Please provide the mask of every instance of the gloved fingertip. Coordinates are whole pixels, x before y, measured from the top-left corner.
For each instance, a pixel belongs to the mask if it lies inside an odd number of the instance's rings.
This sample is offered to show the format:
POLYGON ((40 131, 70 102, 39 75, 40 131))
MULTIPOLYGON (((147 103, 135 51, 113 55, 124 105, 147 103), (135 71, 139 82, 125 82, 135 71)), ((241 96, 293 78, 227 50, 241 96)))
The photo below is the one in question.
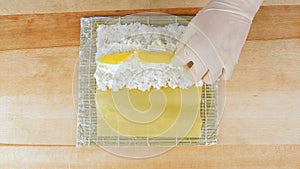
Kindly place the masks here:
POLYGON ((208 70, 204 67, 199 68, 199 67, 197 68, 193 66, 194 67, 189 68, 187 67, 185 74, 187 78, 193 81, 194 82, 199 82, 201 80, 203 76, 208 70))
POLYGON ((222 77, 223 76, 225 80, 229 80, 231 77, 233 70, 234 69, 224 69, 223 73, 222 77))
POLYGON ((182 51, 185 45, 182 43, 178 43, 176 46, 175 54, 178 53, 180 52, 178 51, 182 51))
POLYGON ((219 70, 211 71, 210 71, 203 77, 203 81, 208 84, 212 84, 216 82, 222 74, 222 69, 219 70))
POLYGON ((185 55, 184 50, 184 46, 183 48, 176 50, 174 55, 171 60, 171 64, 174 66, 181 66, 186 65, 187 62, 189 62, 189 58, 185 55))
POLYGON ((181 57, 180 55, 176 55, 172 58, 171 63, 171 65, 176 66, 181 66, 185 65, 186 61, 187 62, 184 58, 185 57, 181 57))

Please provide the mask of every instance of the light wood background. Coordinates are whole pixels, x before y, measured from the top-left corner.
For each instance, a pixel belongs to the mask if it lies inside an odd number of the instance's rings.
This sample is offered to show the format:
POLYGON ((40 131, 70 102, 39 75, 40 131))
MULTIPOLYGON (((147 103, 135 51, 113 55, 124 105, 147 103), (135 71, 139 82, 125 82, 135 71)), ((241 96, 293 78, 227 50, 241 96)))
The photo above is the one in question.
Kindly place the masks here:
POLYGON ((72 98, 72 78, 74 67, 79 55, 79 18, 98 15, 121 15, 144 11, 159 11, 182 15, 194 15, 208 0, 103 0, 99 1, 85 0, 18 0, 10 1, 0 0, 0 168, 175 168, 263 168, 285 168, 300 169, 300 0, 266 0, 255 18, 251 31, 237 66, 231 79, 227 84, 227 95, 225 112, 221 123, 219 145, 207 147, 178 147, 164 154, 154 158, 139 160, 126 159, 114 156, 99 148, 75 148, 76 116, 72 98))

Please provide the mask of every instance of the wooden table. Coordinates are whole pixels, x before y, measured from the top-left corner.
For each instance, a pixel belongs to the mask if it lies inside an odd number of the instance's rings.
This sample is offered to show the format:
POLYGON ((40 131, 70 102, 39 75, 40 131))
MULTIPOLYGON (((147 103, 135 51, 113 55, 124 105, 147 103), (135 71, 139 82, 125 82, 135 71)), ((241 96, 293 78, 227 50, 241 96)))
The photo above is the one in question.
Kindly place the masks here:
POLYGON ((76 116, 73 103, 72 88, 72 78, 74 67, 79 55, 79 18, 98 15, 121 15, 133 13, 138 11, 159 11, 182 15, 193 15, 208 1, 192 0, 149 0, 145 1, 115 0, 89 1, 79 0, 51 1, 41 0, 23 0, 7 1, 1 0, 0 5, 0 136, 0 168, 130 168, 264 168, 300 168, 300 0, 266 0, 255 18, 254 23, 238 64, 231 79, 227 84, 227 93, 226 106, 220 130, 219 145, 207 147, 177 147, 169 152, 154 158, 139 160, 130 160, 114 156, 99 148, 75 148, 76 116))

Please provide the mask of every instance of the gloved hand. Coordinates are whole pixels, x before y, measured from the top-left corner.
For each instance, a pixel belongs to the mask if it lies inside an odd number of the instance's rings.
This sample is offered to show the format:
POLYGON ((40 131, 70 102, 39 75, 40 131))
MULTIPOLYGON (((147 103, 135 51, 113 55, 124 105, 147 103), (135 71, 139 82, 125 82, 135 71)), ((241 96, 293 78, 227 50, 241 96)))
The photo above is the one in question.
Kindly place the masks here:
POLYGON ((202 79, 207 83, 210 84, 216 81, 223 73, 226 80, 230 78, 235 65, 236 65, 242 48, 246 40, 253 18, 263 1, 264 0, 213 0, 197 14, 188 25, 187 31, 183 36, 176 50, 175 55, 172 60, 172 65, 188 65, 192 76, 195 81, 202 79))

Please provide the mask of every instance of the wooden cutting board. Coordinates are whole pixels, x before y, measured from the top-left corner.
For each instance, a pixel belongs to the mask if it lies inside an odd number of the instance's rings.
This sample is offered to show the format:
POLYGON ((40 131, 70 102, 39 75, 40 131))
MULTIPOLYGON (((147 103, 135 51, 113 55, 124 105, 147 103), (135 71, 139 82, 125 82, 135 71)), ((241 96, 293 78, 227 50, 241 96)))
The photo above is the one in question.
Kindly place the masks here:
POLYGON ((80 18, 98 15, 122 15, 140 12, 165 12, 178 15, 194 15, 207 1, 194 0, 186 1, 175 0, 171 1, 153 0, 141 1, 115 0, 105 0, 94 2, 87 2, 82 0, 24 1, 16 1, 0 1, 0 132, 0 168, 175 168, 287 168, 300 169, 300 163, 300 33, 300 4, 298 0, 266 0, 263 6, 258 13, 253 23, 249 36, 231 80, 227 84, 227 94, 225 112, 220 127, 219 145, 207 147, 179 147, 155 158, 139 160, 130 160, 114 156, 99 148, 75 148, 76 114, 73 103, 72 87, 73 71, 79 55, 79 44, 80 18))

